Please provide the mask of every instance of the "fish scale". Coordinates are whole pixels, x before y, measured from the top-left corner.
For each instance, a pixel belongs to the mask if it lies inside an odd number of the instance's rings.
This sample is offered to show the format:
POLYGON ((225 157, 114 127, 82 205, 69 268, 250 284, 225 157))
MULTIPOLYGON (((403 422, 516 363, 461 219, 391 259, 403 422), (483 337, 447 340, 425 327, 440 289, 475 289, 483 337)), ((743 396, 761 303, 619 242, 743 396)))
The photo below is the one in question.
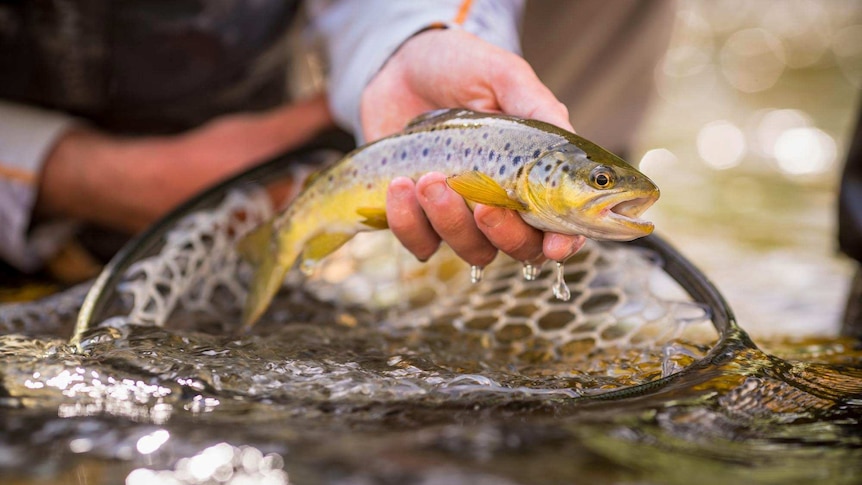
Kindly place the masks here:
POLYGON ((473 125, 466 128, 459 124, 460 119, 454 119, 434 130, 435 136, 410 130, 369 146, 354 154, 349 155, 330 170, 335 177, 319 188, 322 192, 349 185, 360 188, 369 183, 376 185, 380 181, 387 181, 392 178, 393 166, 404 176, 416 177, 433 170, 453 174, 464 170, 465 166, 481 171, 503 184, 508 184, 517 172, 517 168, 537 158, 542 152, 541 146, 551 147, 565 142, 565 138, 553 134, 531 135, 521 142, 513 145, 512 139, 521 135, 525 127, 519 123, 507 120, 495 120, 487 125, 473 125), (501 174, 500 167, 507 168, 501 174))
POLYGON ((299 260, 301 269, 310 271, 318 261, 337 249, 359 232, 387 227, 385 208, 387 188, 394 177, 403 176, 415 179, 431 171, 446 173, 450 187, 470 202, 517 210, 527 223, 541 230, 570 234, 580 234, 600 240, 629 240, 652 232, 652 224, 636 218, 658 198, 658 190, 649 179, 615 155, 583 138, 547 123, 508 116, 461 110, 440 110, 417 118, 401 132, 356 149, 314 177, 286 210, 240 241, 239 252, 256 267, 244 316, 245 326, 253 324, 261 315, 279 288, 286 272, 299 260))

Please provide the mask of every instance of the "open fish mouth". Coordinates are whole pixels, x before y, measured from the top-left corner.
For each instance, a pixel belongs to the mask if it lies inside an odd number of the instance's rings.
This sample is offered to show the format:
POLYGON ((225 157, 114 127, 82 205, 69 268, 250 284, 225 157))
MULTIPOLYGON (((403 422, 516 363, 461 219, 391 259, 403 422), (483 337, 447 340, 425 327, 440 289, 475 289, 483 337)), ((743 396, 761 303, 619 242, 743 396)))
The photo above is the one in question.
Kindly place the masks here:
POLYGON ((608 208, 607 214, 613 219, 640 226, 653 226, 651 222, 641 219, 640 216, 650 207, 654 204, 657 199, 656 197, 638 197, 635 198, 623 200, 614 204, 608 208))

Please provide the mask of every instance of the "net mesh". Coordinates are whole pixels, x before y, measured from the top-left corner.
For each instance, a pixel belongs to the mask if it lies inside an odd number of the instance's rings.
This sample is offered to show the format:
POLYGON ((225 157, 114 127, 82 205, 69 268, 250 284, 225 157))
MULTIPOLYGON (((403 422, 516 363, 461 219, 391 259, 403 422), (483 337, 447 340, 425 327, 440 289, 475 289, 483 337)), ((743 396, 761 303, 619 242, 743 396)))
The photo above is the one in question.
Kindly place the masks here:
POLYGON ((263 190, 231 191, 217 209, 195 212, 181 219, 175 228, 168 232, 165 243, 159 254, 137 261, 129 267, 118 289, 132 307, 126 316, 119 317, 123 323, 163 326, 174 311, 180 308, 188 312, 199 312, 218 318, 229 315, 245 301, 246 289, 237 278, 239 257, 234 249, 237 239, 271 216, 273 212, 268 198, 263 190))
MULTIPOLYGON (((372 312, 374 321, 389 329, 423 328, 479 341, 484 348, 541 360, 564 358, 609 348, 673 347, 681 336, 701 342, 715 339, 708 308, 694 302, 661 270, 657 254, 627 245, 590 243, 563 266, 564 277, 572 295, 567 302, 553 296, 554 268, 547 264, 534 280, 524 279, 520 263, 501 255, 485 270, 481 282, 471 284, 467 265, 445 249, 427 263, 419 263, 398 245, 388 231, 362 234, 322 263, 310 278, 295 270, 287 276, 285 287, 264 319, 277 322, 295 321, 298 313, 313 314, 316 301, 347 311, 328 313, 326 318, 355 318, 357 312, 372 312)), ((186 216, 167 232, 159 252, 130 264, 116 290, 112 315, 93 316, 93 322, 113 326, 125 324, 170 326, 206 321, 225 329, 236 329, 251 270, 238 256, 234 246, 243 235, 275 213, 266 189, 246 187, 230 191, 219 205, 186 216)))

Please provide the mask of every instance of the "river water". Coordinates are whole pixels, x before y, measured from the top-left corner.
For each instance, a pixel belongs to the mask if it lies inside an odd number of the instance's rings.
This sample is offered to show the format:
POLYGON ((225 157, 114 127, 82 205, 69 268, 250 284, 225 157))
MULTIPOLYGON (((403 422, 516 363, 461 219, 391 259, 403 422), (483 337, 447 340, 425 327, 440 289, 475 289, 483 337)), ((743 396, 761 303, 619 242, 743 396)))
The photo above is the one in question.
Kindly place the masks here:
MULTIPOLYGON (((195 303, 176 309, 164 328, 116 321, 84 331, 76 348, 64 338, 17 333, 0 337, 3 385, 0 445, 4 483, 242 484, 246 483, 397 484, 684 483, 859 483, 862 470, 862 351, 856 341, 834 338, 774 347, 767 355, 733 325, 715 332, 721 309, 692 303, 660 267, 656 254, 630 248, 591 245, 566 266, 566 280, 574 299, 564 303, 552 296, 553 271, 547 267, 537 281, 523 281, 518 263, 501 261, 487 269, 482 283, 471 286, 457 261, 405 268, 397 290, 381 283, 389 271, 367 258, 338 257, 311 280, 286 290, 251 335, 221 328, 222 321, 236 321, 236 315, 203 314, 195 303)), ((68 333, 71 321, 54 329, 68 333)), ((349 255, 368 252, 360 246, 349 255)))

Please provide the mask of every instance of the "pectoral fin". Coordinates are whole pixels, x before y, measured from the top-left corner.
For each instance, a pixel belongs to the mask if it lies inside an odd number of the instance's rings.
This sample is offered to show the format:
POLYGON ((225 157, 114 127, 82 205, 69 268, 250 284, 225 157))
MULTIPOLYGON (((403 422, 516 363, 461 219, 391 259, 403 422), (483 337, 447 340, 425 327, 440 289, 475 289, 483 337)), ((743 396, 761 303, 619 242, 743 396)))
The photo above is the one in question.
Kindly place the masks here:
POLYGON ((360 222, 374 229, 385 229, 389 228, 386 216, 386 212, 384 208, 363 207, 356 210, 357 214, 366 219, 360 222))
POLYGON ((503 187, 490 177, 479 171, 471 171, 447 178, 447 184, 456 192, 467 200, 491 206, 523 211, 527 209, 526 205, 519 201, 512 199, 503 187))
POLYGON ((304 245, 301 258, 303 263, 308 262, 317 262, 335 251, 352 238, 356 234, 350 233, 331 233, 323 232, 309 239, 304 245))

